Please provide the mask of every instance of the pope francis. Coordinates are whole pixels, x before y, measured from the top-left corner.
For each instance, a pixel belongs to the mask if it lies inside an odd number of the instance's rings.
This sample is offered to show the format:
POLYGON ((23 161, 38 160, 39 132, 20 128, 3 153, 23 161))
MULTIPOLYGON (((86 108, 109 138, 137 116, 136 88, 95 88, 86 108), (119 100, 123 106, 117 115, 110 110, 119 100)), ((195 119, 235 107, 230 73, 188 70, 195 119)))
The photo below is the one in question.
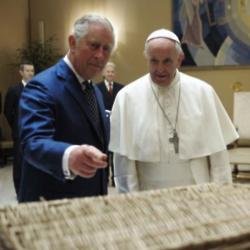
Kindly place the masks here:
POLYGON ((109 148, 114 153, 115 181, 119 192, 125 192, 154 189, 210 182, 231 183, 232 178, 226 146, 238 138, 238 134, 214 90, 208 83, 178 71, 184 57, 178 37, 171 31, 164 29, 159 29, 150 34, 146 40, 144 53, 148 63, 149 73, 145 75, 123 88, 118 94, 114 103, 111 116, 111 135, 109 148))

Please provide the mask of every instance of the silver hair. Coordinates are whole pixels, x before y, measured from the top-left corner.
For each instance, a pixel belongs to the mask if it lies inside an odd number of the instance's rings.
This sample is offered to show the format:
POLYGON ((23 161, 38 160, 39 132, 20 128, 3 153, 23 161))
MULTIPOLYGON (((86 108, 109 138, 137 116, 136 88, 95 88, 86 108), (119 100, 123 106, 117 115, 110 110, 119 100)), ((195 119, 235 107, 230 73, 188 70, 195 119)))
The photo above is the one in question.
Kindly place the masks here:
POLYGON ((114 63, 110 61, 109 62, 108 61, 103 69, 102 74, 103 78, 105 78, 105 75, 104 77, 107 68, 110 67, 112 67, 115 72, 116 67, 115 63, 114 63))
MULTIPOLYGON (((175 47, 178 54, 183 54, 183 50, 182 49, 181 44, 173 40, 169 39, 169 40, 173 41, 175 43, 175 47)), ((148 55, 148 49, 150 41, 153 41, 151 40, 147 41, 145 44, 144 51, 144 55, 147 59, 148 55)), ((169 38, 166 38, 164 39, 168 39, 169 38)))
POLYGON ((110 61, 106 63, 108 64, 105 65, 105 68, 110 67, 112 67, 114 70, 116 67, 115 63, 114 63, 110 61))
POLYGON ((114 30, 112 25, 110 21, 105 17, 95 14, 88 14, 76 20, 74 24, 73 30, 73 34, 78 42, 79 40, 87 35, 89 30, 89 26, 92 24, 99 24, 110 30, 111 33, 113 37, 113 41, 112 48, 114 47, 115 39, 114 30))

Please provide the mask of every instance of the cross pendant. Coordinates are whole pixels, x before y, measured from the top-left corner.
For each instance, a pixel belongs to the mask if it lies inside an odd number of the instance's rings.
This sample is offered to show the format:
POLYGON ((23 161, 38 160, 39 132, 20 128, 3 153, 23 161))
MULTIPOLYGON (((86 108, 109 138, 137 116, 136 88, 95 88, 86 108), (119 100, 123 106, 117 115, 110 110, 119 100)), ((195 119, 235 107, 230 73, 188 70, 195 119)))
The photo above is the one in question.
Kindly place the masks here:
POLYGON ((179 153, 179 140, 178 135, 175 129, 173 132, 173 137, 169 138, 169 142, 172 143, 173 143, 175 152, 176 154, 179 153))

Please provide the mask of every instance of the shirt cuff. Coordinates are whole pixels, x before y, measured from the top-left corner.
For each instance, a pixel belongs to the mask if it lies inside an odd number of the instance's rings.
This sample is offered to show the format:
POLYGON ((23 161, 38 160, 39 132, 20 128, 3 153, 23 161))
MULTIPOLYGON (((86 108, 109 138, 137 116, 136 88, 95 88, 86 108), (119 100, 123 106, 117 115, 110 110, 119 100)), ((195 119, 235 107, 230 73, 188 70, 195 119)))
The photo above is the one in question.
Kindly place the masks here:
POLYGON ((63 155, 62 166, 63 173, 66 180, 74 180, 76 176, 75 174, 74 174, 70 171, 68 161, 69 163, 69 156, 73 149, 77 148, 79 146, 75 145, 71 145, 73 146, 69 146, 65 151, 63 155))

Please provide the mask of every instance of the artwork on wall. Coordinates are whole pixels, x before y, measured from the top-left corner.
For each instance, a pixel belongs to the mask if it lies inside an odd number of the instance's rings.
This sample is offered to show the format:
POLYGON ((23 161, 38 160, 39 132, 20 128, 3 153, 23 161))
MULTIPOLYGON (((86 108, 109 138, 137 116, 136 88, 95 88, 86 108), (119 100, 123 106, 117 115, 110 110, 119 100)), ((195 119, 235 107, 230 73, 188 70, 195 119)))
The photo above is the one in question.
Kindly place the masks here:
POLYGON ((173 12, 173 30, 181 40, 183 49, 186 57, 183 63, 183 66, 224 66, 239 65, 241 66, 250 65, 250 0, 172 0, 173 12))

